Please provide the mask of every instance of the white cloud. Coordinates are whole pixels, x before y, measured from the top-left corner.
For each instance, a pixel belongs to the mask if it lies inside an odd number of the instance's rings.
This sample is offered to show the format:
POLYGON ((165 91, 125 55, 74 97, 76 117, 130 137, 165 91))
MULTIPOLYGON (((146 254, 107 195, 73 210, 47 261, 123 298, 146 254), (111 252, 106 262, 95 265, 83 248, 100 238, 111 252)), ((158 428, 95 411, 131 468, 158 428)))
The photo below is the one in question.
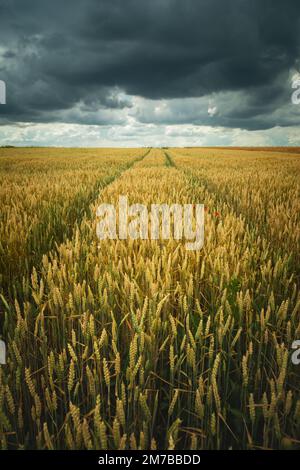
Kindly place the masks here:
POLYGON ((117 124, 107 126, 53 123, 42 124, 24 123, 0 126, 0 145, 41 146, 98 147, 113 146, 111 147, 152 146, 221 146, 225 145, 244 146, 291 145, 300 145, 300 135, 299 128, 289 127, 284 128, 278 127, 262 131, 249 131, 241 129, 231 129, 214 126, 201 126, 190 124, 167 125, 157 124, 143 124, 139 122, 132 116, 128 116, 125 126, 117 124))

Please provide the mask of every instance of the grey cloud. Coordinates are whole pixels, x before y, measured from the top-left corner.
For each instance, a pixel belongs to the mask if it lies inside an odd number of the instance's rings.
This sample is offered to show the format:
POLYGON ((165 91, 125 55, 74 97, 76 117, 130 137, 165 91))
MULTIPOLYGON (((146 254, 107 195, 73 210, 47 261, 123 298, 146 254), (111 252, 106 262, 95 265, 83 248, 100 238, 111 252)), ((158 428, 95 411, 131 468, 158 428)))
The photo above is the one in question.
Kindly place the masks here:
POLYGON ((299 125, 299 113, 290 108, 289 70, 297 65, 300 55, 299 0, 226 0, 86 0, 82 2, 75 0, 44 2, 36 0, 0 0, 0 45, 4 52, 0 56, 0 78, 6 80, 8 89, 8 105, 0 108, 0 123, 17 122, 73 122, 104 125, 124 122, 126 110, 142 122, 160 122, 164 124, 188 123, 250 129, 266 129, 277 125, 299 125), (159 115, 152 110, 151 100, 173 100, 165 114, 159 115), (214 117, 207 114, 207 102, 212 95, 218 96, 218 112, 214 117), (148 108, 134 111, 131 96, 142 96, 148 103, 148 108), (202 108, 195 109, 197 102, 202 108))

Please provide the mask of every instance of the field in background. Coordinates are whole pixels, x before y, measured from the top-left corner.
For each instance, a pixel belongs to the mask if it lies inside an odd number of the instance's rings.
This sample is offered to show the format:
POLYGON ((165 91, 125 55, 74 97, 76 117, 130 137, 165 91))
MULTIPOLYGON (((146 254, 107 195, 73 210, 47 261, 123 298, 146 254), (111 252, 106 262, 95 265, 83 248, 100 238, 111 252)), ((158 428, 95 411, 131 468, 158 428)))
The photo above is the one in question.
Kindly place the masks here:
POLYGON ((300 367, 291 363, 291 344, 300 337, 300 156, 286 151, 227 149, 192 149, 0 149, 0 317, 2 336, 7 345, 7 365, 0 366, 0 448, 77 449, 147 449, 300 448, 300 367), (175 241, 97 241, 95 210, 101 202, 116 203, 120 194, 127 194, 131 203, 205 203, 205 243, 202 251, 187 252, 183 243, 175 241))

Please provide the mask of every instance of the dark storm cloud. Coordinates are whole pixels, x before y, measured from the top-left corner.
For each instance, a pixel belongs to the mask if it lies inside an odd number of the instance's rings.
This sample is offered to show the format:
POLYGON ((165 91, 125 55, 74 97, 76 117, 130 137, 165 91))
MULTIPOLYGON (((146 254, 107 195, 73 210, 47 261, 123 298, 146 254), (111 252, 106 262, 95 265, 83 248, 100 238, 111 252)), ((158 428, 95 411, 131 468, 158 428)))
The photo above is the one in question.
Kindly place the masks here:
MULTIPOLYGON (((0 0, 0 78, 7 82, 7 107, 0 107, 0 122, 24 121, 43 122, 61 121, 100 124, 122 122, 122 116, 116 117, 117 111, 132 107, 131 100, 119 91, 152 99, 164 99, 208 96, 213 93, 239 93, 234 107, 224 108, 215 116, 214 125, 260 129, 281 125, 300 124, 296 113, 278 115, 276 111, 290 101, 288 77, 289 70, 297 65, 300 45, 300 13, 299 0, 161 0, 86 0, 82 1, 0 0)), ((192 116, 185 112, 165 118, 161 116, 161 122, 192 122, 198 124, 213 124, 207 112, 192 116)), ((144 115, 140 120, 149 121, 150 117, 144 115)))

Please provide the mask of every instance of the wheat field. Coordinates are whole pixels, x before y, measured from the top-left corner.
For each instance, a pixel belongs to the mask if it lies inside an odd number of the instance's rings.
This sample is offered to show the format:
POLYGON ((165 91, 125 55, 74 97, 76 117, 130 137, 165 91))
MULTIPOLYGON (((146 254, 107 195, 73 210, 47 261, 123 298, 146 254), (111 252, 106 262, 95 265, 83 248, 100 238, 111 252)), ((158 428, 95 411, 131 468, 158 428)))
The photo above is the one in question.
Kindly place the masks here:
POLYGON ((7 365, 0 365, 0 449, 296 449, 300 447, 300 367, 291 362, 291 345, 300 335, 300 155, 277 150, 211 149, 0 149, 0 310, 1 338, 7 345, 7 365), (203 203, 205 207, 205 242, 202 250, 188 252, 179 240, 97 240, 95 208, 102 202, 115 204, 120 194, 126 194, 131 203, 203 203))

